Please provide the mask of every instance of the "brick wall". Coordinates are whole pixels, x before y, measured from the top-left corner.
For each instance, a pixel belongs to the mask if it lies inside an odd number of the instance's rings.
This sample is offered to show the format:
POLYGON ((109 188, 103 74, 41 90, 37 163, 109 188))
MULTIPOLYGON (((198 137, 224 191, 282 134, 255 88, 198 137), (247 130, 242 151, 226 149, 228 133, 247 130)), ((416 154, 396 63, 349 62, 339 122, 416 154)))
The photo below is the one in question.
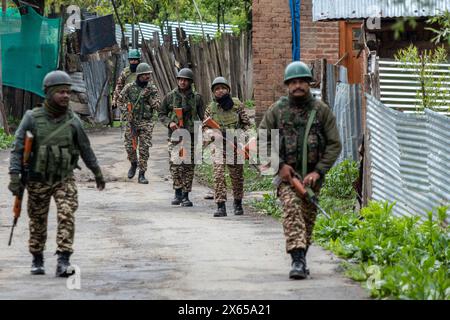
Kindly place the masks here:
MULTIPOLYGON (((256 119, 259 124, 266 109, 282 95, 286 92, 283 82, 283 72, 287 64, 292 61, 292 45, 291 22, 289 0, 253 0, 252 10, 253 14, 253 30, 252 34, 254 95, 256 107, 256 119)), ((316 59, 325 58, 331 63, 338 61, 339 45, 339 31, 337 22, 326 22, 312 23, 312 0, 302 0, 301 11, 301 60, 309 64, 316 59)))

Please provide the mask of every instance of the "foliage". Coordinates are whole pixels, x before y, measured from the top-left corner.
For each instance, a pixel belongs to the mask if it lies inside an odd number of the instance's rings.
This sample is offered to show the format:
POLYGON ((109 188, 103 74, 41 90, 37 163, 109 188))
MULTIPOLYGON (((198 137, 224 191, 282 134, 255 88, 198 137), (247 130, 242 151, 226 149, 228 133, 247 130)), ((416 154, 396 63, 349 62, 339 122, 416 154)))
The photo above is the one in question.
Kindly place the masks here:
POLYGON ((350 259, 345 265, 348 275, 359 281, 366 281, 365 285, 374 297, 381 298, 414 299, 450 299, 450 250, 448 246, 450 233, 450 228, 445 220, 447 216, 447 207, 438 207, 435 220, 432 212, 428 212, 428 218, 422 223, 418 217, 393 217, 392 210, 394 204, 371 202, 368 207, 362 209, 359 217, 356 213, 333 214, 331 221, 318 217, 314 233, 315 241, 333 251, 339 256, 350 259))
POLYGON ((276 218, 280 218, 282 215, 282 210, 279 203, 275 192, 271 192, 273 193, 267 193, 263 194, 263 199, 261 200, 253 200, 250 205, 259 211, 276 218))
POLYGON ((11 147, 14 141, 14 136, 12 135, 7 135, 2 127, 1 129, 0 127, 0 150, 7 149, 11 147))
POLYGON ((448 87, 444 85, 446 81, 445 77, 446 73, 435 72, 438 68, 437 64, 447 62, 447 52, 443 47, 439 47, 435 50, 427 50, 419 51, 414 45, 410 45, 408 48, 399 50, 395 56, 396 61, 402 62, 402 68, 409 73, 412 72, 418 79, 420 86, 416 93, 416 96, 419 101, 419 104, 415 106, 418 112, 422 112, 426 108, 437 110, 447 105, 450 95, 450 91, 448 87))
POLYGON ((354 198, 356 197, 356 193, 353 187, 353 183, 358 177, 359 172, 358 167, 358 163, 352 160, 346 159, 330 169, 326 176, 325 182, 321 191, 321 197, 328 197, 344 199, 354 198))
POLYGON ((255 107, 255 101, 253 100, 247 100, 244 102, 245 108, 250 109, 254 109, 255 107))
POLYGON ((426 21, 429 25, 433 25, 437 24, 440 28, 438 29, 430 27, 426 28, 425 29, 429 30, 436 34, 434 38, 430 40, 436 44, 447 42, 450 46, 450 11, 446 10, 442 15, 433 17, 432 17, 426 21))
MULTIPOLYGON (((165 0, 114 0, 122 23, 132 23, 141 22, 157 24, 161 27, 168 21, 185 21, 187 20, 200 22, 200 18, 193 4, 193 0, 177 0, 173 1, 165 0)), ((234 24, 238 26, 240 30, 250 30, 251 26, 251 0, 205 0, 201 1, 197 0, 196 2, 199 8, 200 14, 203 22, 215 22, 220 26, 227 24, 234 24)), ((95 12, 100 15, 114 14, 113 4, 111 0, 55 0, 46 2, 46 10, 49 11, 53 4, 57 9, 62 4, 66 6, 72 5, 76 5, 91 12, 95 12)))

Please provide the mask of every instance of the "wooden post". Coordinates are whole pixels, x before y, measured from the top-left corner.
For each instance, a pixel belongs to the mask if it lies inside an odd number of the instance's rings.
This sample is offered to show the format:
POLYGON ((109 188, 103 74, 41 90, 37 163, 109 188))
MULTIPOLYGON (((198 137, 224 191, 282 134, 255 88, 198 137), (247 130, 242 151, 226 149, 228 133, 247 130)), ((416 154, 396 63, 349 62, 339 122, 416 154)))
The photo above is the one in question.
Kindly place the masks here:
MULTIPOLYGON (((327 104, 329 104, 328 98, 327 83, 327 60, 325 59, 321 59, 321 64, 320 62, 321 68, 320 81, 321 93, 322 101, 326 103, 327 104)), ((334 106, 329 106, 332 107, 334 106)))

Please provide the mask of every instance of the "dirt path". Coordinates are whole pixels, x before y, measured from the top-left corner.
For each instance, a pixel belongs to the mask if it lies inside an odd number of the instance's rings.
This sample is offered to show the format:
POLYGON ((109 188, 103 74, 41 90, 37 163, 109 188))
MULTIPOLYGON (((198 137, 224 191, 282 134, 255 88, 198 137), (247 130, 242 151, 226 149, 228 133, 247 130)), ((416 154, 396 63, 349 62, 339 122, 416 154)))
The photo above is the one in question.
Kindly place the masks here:
POLYGON ((213 218, 211 214, 215 205, 211 200, 202 200, 207 188, 195 184, 191 199, 195 202, 192 208, 172 207, 170 203, 173 193, 169 179, 165 129, 158 125, 155 130, 148 176, 150 185, 139 185, 136 178, 131 182, 125 177, 128 167, 118 128, 90 134, 92 143, 108 181, 106 191, 100 192, 95 189, 91 174, 85 168, 78 174, 80 206, 76 214, 75 252, 71 261, 81 269, 81 290, 69 290, 66 286, 66 280, 54 277, 56 261, 55 227, 56 223, 54 201, 51 206, 47 247, 45 254, 47 275, 41 276, 31 276, 29 272, 31 257, 27 250, 28 219, 24 210, 15 233, 12 247, 7 246, 11 216, 12 197, 7 189, 9 152, 0 152, 0 290, 0 299, 367 299, 368 295, 359 284, 345 278, 338 270, 338 260, 320 247, 313 246, 308 253, 308 262, 311 269, 311 279, 303 281, 288 280, 290 257, 284 253, 284 240, 281 223, 270 217, 247 214, 239 217, 231 215, 225 218, 213 218))

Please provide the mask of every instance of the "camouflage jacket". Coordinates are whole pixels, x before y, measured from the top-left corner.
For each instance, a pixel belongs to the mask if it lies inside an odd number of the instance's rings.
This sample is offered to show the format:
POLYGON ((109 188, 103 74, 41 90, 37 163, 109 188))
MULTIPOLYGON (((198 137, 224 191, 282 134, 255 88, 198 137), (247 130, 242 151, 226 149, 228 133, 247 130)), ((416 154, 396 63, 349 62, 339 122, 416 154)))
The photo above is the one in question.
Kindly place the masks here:
POLYGON ((125 85, 129 83, 133 83, 136 79, 136 74, 131 72, 130 68, 126 67, 121 73, 117 80, 116 85, 113 96, 113 105, 117 105, 118 99, 121 92, 125 86, 125 85))
MULTIPOLYGON (((249 129, 251 125, 250 120, 245 110, 243 105, 238 98, 233 98, 234 105, 232 109, 228 111, 223 111, 218 105, 216 101, 211 102, 206 109, 205 114, 205 118, 210 117, 217 122, 222 126, 221 122, 222 114, 226 115, 228 113, 236 115, 236 118, 234 128, 241 129, 245 131, 249 129)), ((224 118, 230 118, 232 117, 226 116, 224 118)))
POLYGON ((134 120, 151 120, 155 111, 156 113, 160 106, 160 101, 158 91, 156 87, 153 83, 149 82, 146 88, 141 88, 134 82, 126 85, 121 92, 119 96, 117 104, 123 114, 127 114, 129 118, 131 115, 134 120), (132 115, 128 114, 128 107, 128 103, 132 103, 132 115))
POLYGON ((270 129, 279 129, 280 139, 280 148, 279 152, 280 166, 285 163, 291 165, 297 172, 301 174, 303 153, 303 144, 306 127, 310 112, 314 108, 317 112, 307 139, 307 172, 317 171, 323 177, 332 166, 338 157, 342 148, 334 114, 328 106, 321 101, 314 98, 310 95, 303 105, 297 106, 291 105, 288 97, 282 97, 267 110, 259 126, 259 129, 267 129, 268 133, 269 145, 270 143, 270 129))
POLYGON ((171 135, 171 131, 168 125, 172 122, 178 123, 178 119, 173 108, 183 108, 183 116, 184 128, 188 130, 192 135, 194 132, 194 121, 203 121, 204 117, 204 111, 205 109, 203 100, 201 95, 194 91, 190 90, 184 95, 177 87, 165 96, 162 102, 159 114, 159 119, 169 130, 169 138, 171 135))

